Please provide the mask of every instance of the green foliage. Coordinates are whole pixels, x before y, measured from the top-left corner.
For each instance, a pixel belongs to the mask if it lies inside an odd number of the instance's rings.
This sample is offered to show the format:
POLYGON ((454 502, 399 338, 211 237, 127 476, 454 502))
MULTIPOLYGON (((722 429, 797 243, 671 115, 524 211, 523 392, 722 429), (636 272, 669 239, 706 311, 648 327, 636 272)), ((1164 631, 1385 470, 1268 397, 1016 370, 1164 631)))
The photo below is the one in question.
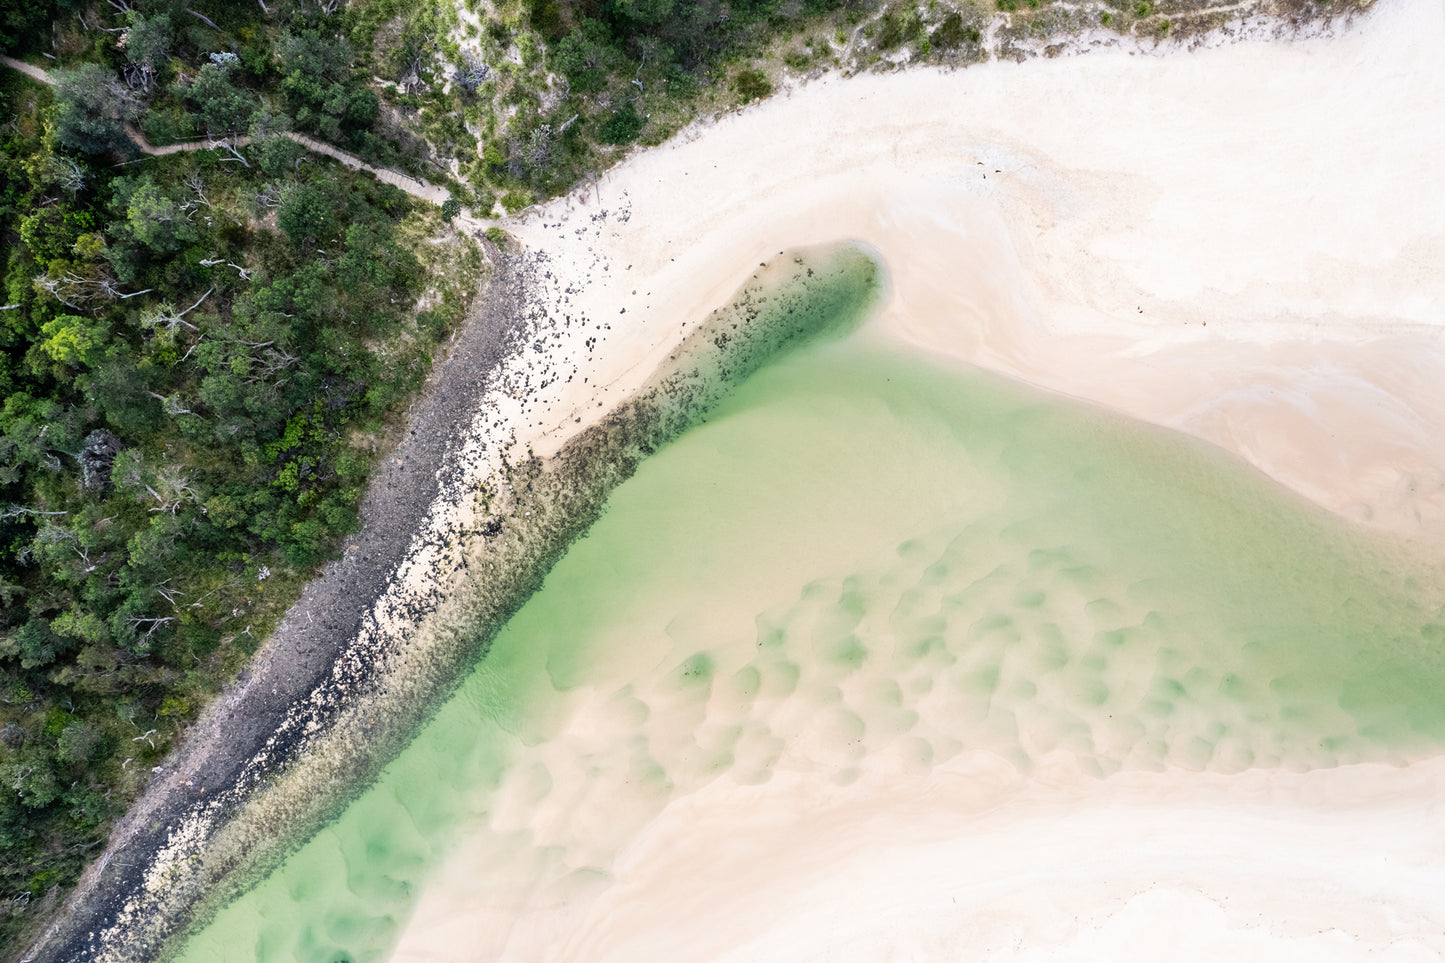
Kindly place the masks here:
POLYGON ((620 58, 607 25, 600 21, 584 17, 577 28, 567 36, 554 48, 553 61, 555 68, 567 76, 573 88, 580 93, 594 92, 605 86, 609 73, 620 58))
POLYGON ((132 11, 129 16, 129 26, 122 38, 126 57, 132 63, 147 66, 155 70, 161 67, 172 44, 173 30, 170 16, 163 11, 148 17, 132 11))
POLYGON ((81 720, 77 720, 65 726, 58 739, 56 757, 62 762, 80 764, 86 763, 100 751, 105 740, 105 732, 99 725, 81 720))
POLYGON ((348 41, 324 34, 313 27, 282 35, 277 44, 278 68, 282 76, 281 86, 293 117, 300 128, 318 131, 329 139, 338 140, 368 126, 375 120, 379 105, 375 94, 369 90, 363 77, 352 70, 354 51, 348 41))
POLYGON ((54 361, 74 367, 93 363, 106 339, 105 329, 84 318, 72 315, 60 315, 42 325, 41 334, 44 340, 39 342, 39 348, 54 361))
POLYGON ((629 102, 614 112, 600 127, 599 138, 603 143, 614 145, 625 145, 636 139, 645 125, 645 121, 637 112, 633 104, 629 102))
POLYGON ((278 214, 278 225, 295 244, 302 244, 308 240, 329 239, 339 230, 335 200, 335 185, 324 182, 305 182, 288 191, 278 214))
POLYGON ((509 192, 501 198, 502 206, 510 213, 514 213, 524 209, 533 203, 533 195, 527 190, 514 190, 509 192))
POLYGON ((237 84, 235 75, 239 70, 212 63, 203 66, 190 86, 180 91, 196 108, 203 127, 212 136, 247 130, 260 104, 255 94, 237 84))
POLYGON ((923 26, 914 9, 890 6, 881 18, 876 41, 878 49, 886 51, 895 49, 907 42, 916 42, 922 35, 923 26))
MULTIPOLYGON (((387 150, 369 128, 377 104, 332 21, 290 18, 287 36, 258 9, 201 7, 224 28, 251 19, 244 39, 190 24, 183 6, 139 3, 133 16, 87 7, 88 21, 129 30, 125 44, 96 58, 149 71, 149 113, 133 90, 98 63, 72 67, 57 93, 0 72, 0 110, 10 122, 0 138, 0 303, 19 305, 0 314, 0 490, 0 539, 0 901, 21 911, 0 916, 0 945, 28 918, 24 902, 70 882, 177 733, 265 636, 310 571, 351 531, 372 455, 355 441, 385 434, 393 410, 425 379, 431 352, 461 315, 466 293, 423 265, 443 255, 424 239, 436 231, 402 192, 319 159, 279 133, 294 127, 337 135, 362 150, 387 150), (181 153, 120 164, 72 153, 127 148, 123 125, 132 121, 169 136, 248 130, 257 137, 240 162, 214 152, 181 153), (239 62, 209 54, 240 48, 239 62), (417 297, 434 291, 418 318, 417 297)), ((116 44, 121 34, 92 31, 95 44, 116 44)))
POLYGON ((615 0, 615 8, 621 16, 638 24, 648 26, 656 26, 667 22, 674 12, 675 0, 615 0))
POLYGON ((461 201, 454 197, 450 197, 441 205, 441 213, 444 220, 451 221, 461 213, 462 207, 461 201))
POLYGON ((1143 18, 1150 16, 1152 11, 1152 7, 1148 0, 1140 0, 1133 6, 1133 12, 1136 17, 1143 18))
POLYGON ((733 87, 740 99, 744 103, 767 97, 772 91, 772 85, 763 71, 759 69, 745 69, 738 72, 734 79, 733 87))
POLYGON ((53 0, 0 0, 0 51, 13 52, 39 48, 44 39, 48 38, 50 25, 61 13, 62 9, 71 10, 77 5, 72 2, 58 3, 53 0))
POLYGON ((130 236, 157 253, 170 253, 196 238, 196 231, 176 197, 153 180, 148 174, 135 181, 119 180, 115 188, 117 203, 124 202, 125 220, 130 236))
POLYGON ((929 34, 929 38, 933 46, 943 51, 953 51, 967 44, 976 45, 981 41, 981 31, 975 26, 965 24, 962 16, 956 11, 947 16, 937 28, 929 34))
POLYGON ((560 4, 555 0, 527 0, 528 16, 528 23, 548 41, 554 42, 562 38, 566 31, 560 4))
POLYGON ((274 179, 282 178, 293 173, 298 169, 300 162, 308 153, 305 147, 283 136, 266 136, 253 143, 251 153, 257 158, 256 162, 260 170, 267 176, 274 179))
POLYGON ((143 110, 142 102, 111 72, 96 64, 87 63, 71 70, 58 71, 55 75, 55 129, 57 138, 64 146, 89 153, 99 153, 128 146, 129 142, 122 125, 138 118, 143 110))

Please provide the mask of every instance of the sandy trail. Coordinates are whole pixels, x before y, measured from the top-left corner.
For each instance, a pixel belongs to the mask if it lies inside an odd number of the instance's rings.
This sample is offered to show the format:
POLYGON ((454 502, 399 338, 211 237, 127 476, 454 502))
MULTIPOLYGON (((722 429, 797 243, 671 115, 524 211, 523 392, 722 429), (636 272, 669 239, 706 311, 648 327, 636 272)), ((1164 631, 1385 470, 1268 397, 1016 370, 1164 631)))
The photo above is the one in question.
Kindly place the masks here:
MULTIPOLYGON (((390 184, 417 198, 439 206, 451 196, 448 190, 421 179, 389 169, 373 167, 354 155, 304 134, 286 131, 279 134, 312 151, 334 159, 351 169, 370 173, 380 181, 390 184)), ((137 127, 127 124, 125 128, 127 136, 144 155, 163 156, 175 153, 247 146, 253 139, 246 135, 182 142, 158 147, 151 144, 137 127)), ((49 85, 55 84, 54 77, 43 68, 0 54, 0 65, 12 68, 39 82, 49 85)), ((492 223, 462 216, 460 223, 468 230, 482 229, 492 223)))
MULTIPOLYGON (((640 383, 687 329, 735 290, 757 263, 787 247, 855 237, 876 248, 892 274, 883 327, 922 348, 1213 441, 1314 502, 1389 535, 1431 539, 1445 530, 1445 271, 1445 15, 1434 0, 1388 2, 1347 35, 1280 45, 1249 44, 1156 58, 1111 51, 1073 59, 817 81, 652 150, 513 228, 527 246, 551 253, 553 296, 590 324, 552 352, 588 373, 497 408, 544 455, 640 383)), ((623 848, 606 888, 575 901, 543 892, 526 905, 485 902, 487 853, 462 850, 421 899, 395 960, 465 960, 496 929, 516 926, 515 959, 1220 959, 1439 959, 1445 952, 1444 762, 1214 775, 1172 770, 1088 780, 1065 755, 1027 776, 983 754, 920 782, 879 767, 846 793, 780 774, 759 788, 720 783, 672 802, 623 848), (697 866, 710 866, 711 890, 697 885, 697 866)), ((593 814, 599 825, 629 823, 623 801, 593 814)))

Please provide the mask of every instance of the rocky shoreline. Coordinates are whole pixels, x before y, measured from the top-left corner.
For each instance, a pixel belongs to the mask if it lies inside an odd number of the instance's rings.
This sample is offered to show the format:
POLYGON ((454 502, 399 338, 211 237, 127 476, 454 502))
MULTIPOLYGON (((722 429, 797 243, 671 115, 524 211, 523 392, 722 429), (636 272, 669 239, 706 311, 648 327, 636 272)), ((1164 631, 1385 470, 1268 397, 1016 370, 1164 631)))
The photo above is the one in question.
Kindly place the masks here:
POLYGON ((90 866, 40 942, 16 959, 41 963, 93 959, 92 936, 109 927, 143 881, 138 871, 166 847, 172 829, 188 815, 204 810, 222 821, 244 803, 260 778, 251 761, 268 746, 275 765, 284 765, 302 741, 296 733, 276 744, 277 723, 331 676, 336 659, 388 586, 447 475, 457 471, 454 457, 470 424, 457 413, 475 410, 503 359, 522 349, 517 340, 528 270, 521 259, 502 256, 499 265, 408 419, 404 437, 374 474, 361 509, 362 529, 348 540, 346 552, 312 581, 247 669, 215 699, 181 745, 155 773, 145 794, 116 826, 105 852, 90 866))

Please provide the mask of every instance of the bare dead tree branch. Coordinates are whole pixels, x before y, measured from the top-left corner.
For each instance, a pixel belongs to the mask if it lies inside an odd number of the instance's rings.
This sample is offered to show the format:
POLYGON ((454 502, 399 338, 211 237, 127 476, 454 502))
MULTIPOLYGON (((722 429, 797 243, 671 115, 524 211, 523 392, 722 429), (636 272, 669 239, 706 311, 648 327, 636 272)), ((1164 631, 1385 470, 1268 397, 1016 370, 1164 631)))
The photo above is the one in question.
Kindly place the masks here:
POLYGON ((124 27, 116 28, 106 28, 88 23, 83 15, 77 12, 76 16, 86 30, 98 30, 103 32, 118 33, 124 33, 128 28, 124 27))
POLYGON ((59 516, 68 515, 68 511, 43 511, 13 504, 0 513, 0 521, 24 515, 39 516, 59 516))
POLYGON ((193 9, 187 8, 186 12, 195 17, 218 32, 223 32, 213 21, 193 9))
POLYGON ((209 209, 213 209, 213 205, 207 197, 204 191, 204 182, 199 172, 195 170, 183 180, 183 184, 190 189, 196 195, 197 201, 205 206, 209 209))
POLYGON ((268 184, 259 192, 255 196, 255 200, 258 207, 270 209, 278 208, 282 203, 284 195, 283 188, 278 184, 268 184))
POLYGON ((213 149, 218 148, 224 149, 233 156, 229 158, 222 158, 220 162, 239 162, 249 169, 250 165, 232 144, 220 141, 212 141, 208 146, 213 149))

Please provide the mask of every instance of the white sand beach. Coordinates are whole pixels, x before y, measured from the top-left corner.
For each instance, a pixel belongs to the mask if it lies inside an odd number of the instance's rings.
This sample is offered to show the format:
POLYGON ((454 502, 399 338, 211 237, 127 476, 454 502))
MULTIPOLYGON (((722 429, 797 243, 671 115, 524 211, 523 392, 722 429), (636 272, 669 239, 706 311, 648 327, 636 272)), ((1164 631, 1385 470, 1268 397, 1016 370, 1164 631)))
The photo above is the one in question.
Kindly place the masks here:
MULTIPOLYGON (((515 441, 546 455, 640 384, 684 333, 732 295, 759 262, 798 245, 856 238, 877 250, 892 278, 881 324, 903 341, 1216 443, 1317 504, 1390 536, 1427 540, 1445 533, 1445 14, 1436 0, 1386 0, 1342 36, 1150 56, 1124 51, 947 72, 932 69, 811 82, 642 153, 590 186, 509 228, 527 248, 549 251, 554 314, 578 319, 548 347, 563 376, 547 387, 498 399, 486 418, 521 426, 515 441)), ((877 753, 845 793, 782 766, 760 787, 719 780, 640 821, 625 794, 592 796, 584 827, 520 799, 506 810, 509 829, 540 841, 597 831, 616 855, 607 876, 561 892, 531 890, 479 842, 465 843, 420 900, 394 960, 869 960, 1438 959, 1445 955, 1445 759, 1300 772, 1137 772, 1090 779, 1063 753, 1024 776, 1006 761, 980 753, 920 775, 877 753), (695 886, 699 866, 732 882, 727 893, 695 886)), ((561 780, 573 744, 596 737, 599 719, 579 709, 544 770, 561 780)))
POLYGON ((876 247, 892 274, 893 302, 884 319, 917 345, 1216 442, 1319 504, 1393 533, 1434 534, 1445 528, 1445 400, 1439 389, 1445 249, 1445 15, 1429 0, 1387 0, 1343 37, 1154 55, 1120 52, 947 71, 927 69, 809 83, 651 149, 512 229, 525 244, 550 252, 558 286, 582 288, 567 310, 608 325, 596 352, 567 350, 592 377, 531 396, 532 422, 546 428, 554 448, 597 408, 596 384, 609 403, 641 381, 676 341, 680 325, 701 319, 740 286, 751 266, 787 247, 852 238, 876 247), (940 319, 926 328, 908 327, 903 317, 940 319))
POLYGON ((1255 772, 1225 777, 1196 774, 1130 774, 1098 783, 1060 772, 1024 785, 1002 764, 981 759, 921 783, 895 774, 846 793, 796 774, 759 787, 715 786, 674 803, 636 838, 616 867, 617 881, 599 895, 587 888, 534 893, 525 901, 486 873, 496 854, 462 848, 445 878, 428 890, 393 960, 412 961, 549 960, 808 961, 939 960, 1097 961, 1102 960, 1437 960, 1444 952, 1445 833, 1435 817, 1445 782, 1440 761, 1398 770, 1367 766, 1291 774, 1255 772), (717 878, 730 881, 721 900, 717 878))

